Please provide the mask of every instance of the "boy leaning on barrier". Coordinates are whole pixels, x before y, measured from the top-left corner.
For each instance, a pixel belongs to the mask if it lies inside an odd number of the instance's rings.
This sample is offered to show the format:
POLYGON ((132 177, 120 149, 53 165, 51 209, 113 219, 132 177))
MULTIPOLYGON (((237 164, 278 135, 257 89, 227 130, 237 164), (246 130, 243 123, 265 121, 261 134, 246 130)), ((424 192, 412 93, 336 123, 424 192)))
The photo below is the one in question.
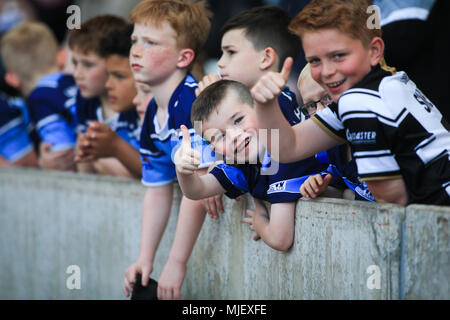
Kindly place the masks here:
MULTIPOLYGON (((262 77, 252 91, 256 104, 258 123, 261 128, 278 129, 283 139, 279 140, 280 161, 288 162, 304 158, 348 141, 351 146, 361 180, 365 182, 377 202, 388 202, 406 205, 413 203, 450 205, 450 138, 449 127, 439 111, 422 93, 403 71, 395 73, 385 65, 383 57, 384 45, 380 29, 368 29, 366 23, 368 16, 365 8, 359 1, 329 0, 314 0, 293 19, 290 28, 300 35, 307 60, 310 64, 312 78, 326 89, 336 104, 318 112, 311 118, 293 127, 288 124, 276 106, 277 98, 285 84, 284 73, 271 73, 262 77), (309 143, 311 136, 316 140, 314 144, 309 143)), ((282 70, 289 71, 292 65, 292 59, 288 57, 282 70)), ((274 148, 269 139, 267 145, 269 152, 274 148)))

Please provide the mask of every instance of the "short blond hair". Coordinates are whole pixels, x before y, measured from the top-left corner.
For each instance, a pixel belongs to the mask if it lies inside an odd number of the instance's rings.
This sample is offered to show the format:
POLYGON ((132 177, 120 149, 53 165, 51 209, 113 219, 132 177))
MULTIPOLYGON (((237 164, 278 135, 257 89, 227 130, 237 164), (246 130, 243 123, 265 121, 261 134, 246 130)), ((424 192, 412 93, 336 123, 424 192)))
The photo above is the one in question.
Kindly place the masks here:
POLYGON ((311 76, 311 70, 310 65, 308 62, 302 70, 298 78, 297 87, 299 90, 300 92, 300 87, 303 82, 308 79, 312 79, 311 76))
POLYGON ((212 14, 207 8, 205 1, 162 0, 161 0, 144 0, 137 5, 130 13, 130 22, 145 25, 149 23, 153 24, 158 27, 167 22, 176 33, 177 37, 176 41, 179 48, 188 48, 193 50, 197 56, 205 43, 210 29, 211 24, 209 19, 212 17, 212 14))
POLYGON ((49 28, 45 24, 37 22, 25 22, 13 28, 4 35, 1 40, 1 53, 4 65, 7 71, 15 73, 22 79, 27 79, 31 78, 37 73, 45 73, 57 64, 58 43, 55 36, 49 28))

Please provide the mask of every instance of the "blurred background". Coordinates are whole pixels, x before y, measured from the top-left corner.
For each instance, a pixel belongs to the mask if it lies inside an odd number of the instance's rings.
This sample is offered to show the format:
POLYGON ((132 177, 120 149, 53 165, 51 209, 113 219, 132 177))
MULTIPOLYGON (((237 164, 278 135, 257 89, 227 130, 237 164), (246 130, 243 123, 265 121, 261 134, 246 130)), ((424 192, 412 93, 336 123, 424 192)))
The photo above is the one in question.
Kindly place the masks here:
MULTIPOLYGON (((127 19, 130 12, 141 0, 0 0, 0 35, 19 23, 29 20, 39 20, 49 25, 54 32, 59 42, 63 47, 67 30, 66 22, 70 14, 66 12, 69 5, 79 5, 81 13, 81 23, 99 14, 113 14, 121 16, 127 19)), ((203 64, 205 73, 218 73, 216 64, 221 55, 220 44, 220 35, 219 31, 224 23, 232 16, 241 11, 254 7, 264 5, 277 5, 286 9, 293 18, 311 0, 208 0, 209 7, 213 14, 211 29, 208 39, 199 60, 203 64)), ((299 57, 293 70, 291 88, 298 96, 296 89, 296 79, 305 62, 303 57, 299 57)), ((0 90, 12 95, 19 95, 13 89, 6 85, 3 75, 4 71, 0 62, 0 90)))
MULTIPOLYGON (((445 119, 450 120, 450 105, 446 93, 450 87, 450 63, 448 57, 450 42, 450 0, 371 0, 380 8, 381 26, 386 47, 385 56, 388 64, 402 71, 406 71, 408 75, 434 104, 438 106, 445 119)), ((66 23, 71 14, 66 12, 69 5, 78 5, 81 12, 81 22, 99 14, 115 14, 128 19, 129 12, 142 0, 0 0, 0 36, 10 28, 26 20, 41 20, 50 26, 63 47, 67 29, 66 23)), ((220 45, 220 35, 219 31, 227 19, 239 12, 256 6, 267 5, 277 5, 287 10, 292 17, 298 14, 310 0, 208 0, 209 6, 213 14, 211 31, 203 51, 198 60, 204 67, 204 73, 217 73, 217 67, 216 63, 221 54, 220 45)), ((296 80, 305 63, 303 54, 296 60, 288 85, 301 102, 296 86, 296 80)), ((0 58, 0 90, 5 91, 11 95, 18 94, 4 83, 4 73, 0 58)))

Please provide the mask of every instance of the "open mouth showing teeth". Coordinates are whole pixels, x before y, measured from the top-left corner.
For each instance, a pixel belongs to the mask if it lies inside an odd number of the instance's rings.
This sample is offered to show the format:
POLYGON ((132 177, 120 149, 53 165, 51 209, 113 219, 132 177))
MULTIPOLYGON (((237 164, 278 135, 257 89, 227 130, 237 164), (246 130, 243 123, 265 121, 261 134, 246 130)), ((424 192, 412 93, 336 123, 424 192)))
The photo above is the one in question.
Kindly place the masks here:
POLYGON ((333 88, 340 86, 343 82, 344 84, 345 79, 337 82, 336 82, 328 84, 327 85, 328 87, 333 88))
POLYGON ((243 150, 245 150, 245 148, 249 145, 250 141, 249 137, 248 139, 247 137, 242 145, 241 143, 241 146, 235 151, 240 152, 243 150))

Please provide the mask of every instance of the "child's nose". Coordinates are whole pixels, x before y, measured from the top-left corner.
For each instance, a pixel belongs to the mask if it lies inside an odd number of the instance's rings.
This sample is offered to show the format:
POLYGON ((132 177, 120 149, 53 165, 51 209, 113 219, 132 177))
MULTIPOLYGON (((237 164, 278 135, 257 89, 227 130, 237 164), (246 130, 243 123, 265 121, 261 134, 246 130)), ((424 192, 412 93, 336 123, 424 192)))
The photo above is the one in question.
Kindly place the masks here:
POLYGON ((326 78, 332 76, 336 71, 336 69, 333 63, 325 62, 322 67, 322 76, 326 78))
POLYGON ((142 48, 141 46, 137 44, 133 44, 131 47, 130 52, 131 56, 136 57, 140 57, 142 54, 142 48))

